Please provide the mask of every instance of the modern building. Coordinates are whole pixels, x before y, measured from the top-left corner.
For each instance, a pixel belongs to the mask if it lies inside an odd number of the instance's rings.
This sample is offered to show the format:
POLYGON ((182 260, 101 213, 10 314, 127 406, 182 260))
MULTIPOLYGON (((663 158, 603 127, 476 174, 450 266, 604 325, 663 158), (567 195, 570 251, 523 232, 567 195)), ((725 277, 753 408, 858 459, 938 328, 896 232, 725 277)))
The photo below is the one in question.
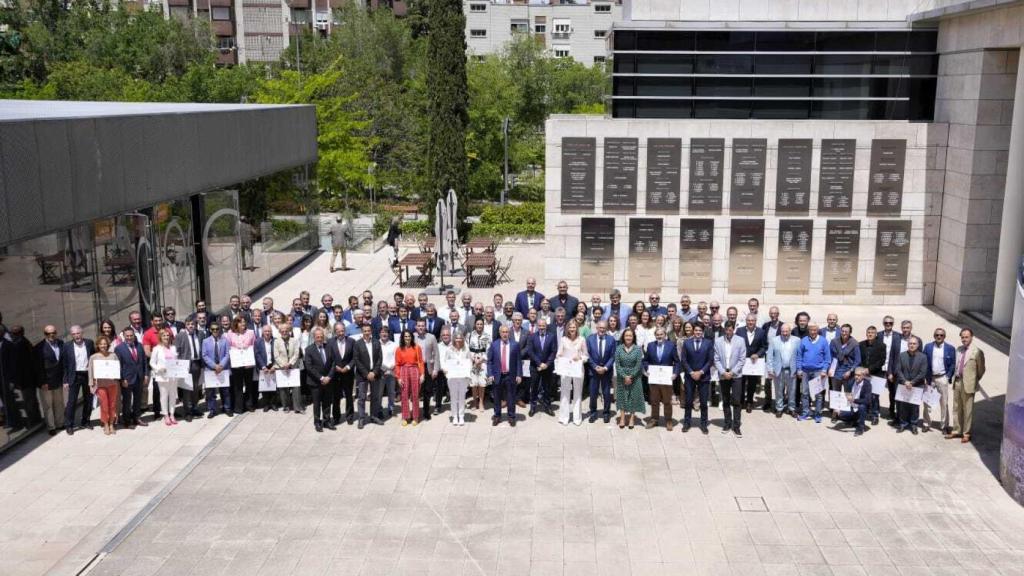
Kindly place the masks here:
POLYGON ((1024 72, 1019 52, 1024 42, 1024 0, 819 0, 813 1, 627 0, 612 32, 613 81, 610 116, 554 116, 547 121, 547 281, 565 278, 585 293, 624 287, 636 295, 654 290, 731 300, 760 295, 773 303, 817 302, 931 304, 950 314, 974 313, 1000 328, 1012 321, 1014 277, 1024 246, 1024 72))
POLYGON ((581 0, 577 3, 568 2, 524 1, 505 2, 486 0, 464 0, 467 50, 471 56, 482 56, 500 52, 516 34, 527 34, 558 57, 570 57, 586 65, 603 64, 608 57, 608 39, 613 23, 621 21, 623 12, 620 0, 581 0))

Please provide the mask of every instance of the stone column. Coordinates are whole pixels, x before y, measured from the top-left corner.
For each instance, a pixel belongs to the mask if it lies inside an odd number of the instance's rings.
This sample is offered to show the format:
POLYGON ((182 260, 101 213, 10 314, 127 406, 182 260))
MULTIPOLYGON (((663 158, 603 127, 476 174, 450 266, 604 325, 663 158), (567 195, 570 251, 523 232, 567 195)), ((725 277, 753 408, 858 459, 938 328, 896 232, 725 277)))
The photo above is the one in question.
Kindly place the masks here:
MULTIPOLYGON (((1021 221, 1021 217, 1024 213, 1024 58, 1019 56, 1018 61, 1006 181, 1003 205, 992 317, 993 324, 999 327, 1009 328, 1013 318, 1014 300, 1016 286, 1016 274, 1020 260, 1024 252, 1024 226, 1021 221)), ((1020 54, 1024 56, 1024 48, 1020 54)))

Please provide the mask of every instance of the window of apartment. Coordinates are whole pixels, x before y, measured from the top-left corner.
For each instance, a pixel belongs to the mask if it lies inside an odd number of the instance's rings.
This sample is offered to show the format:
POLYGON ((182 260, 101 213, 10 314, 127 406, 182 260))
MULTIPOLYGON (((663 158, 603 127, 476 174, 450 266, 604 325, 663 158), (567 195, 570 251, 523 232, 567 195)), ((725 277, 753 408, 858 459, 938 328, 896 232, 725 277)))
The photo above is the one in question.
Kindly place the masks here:
POLYGON ((611 4, 594 4, 594 13, 611 13, 611 4))
POLYGON ((292 8, 291 11, 291 19, 292 23, 296 24, 300 24, 307 25, 310 23, 310 12, 308 9, 292 8))
POLYGON ((568 46, 554 46, 553 49, 554 56, 558 58, 566 58, 570 56, 570 50, 568 46))
POLYGON ((555 19, 553 23, 554 24, 553 33, 556 37, 567 37, 571 32, 571 21, 567 19, 555 19))
POLYGON ((538 34, 542 34, 546 33, 546 24, 544 23, 536 23, 534 26, 534 32, 538 34))
POLYGON ((605 29, 597 29, 595 30, 594 31, 594 38, 599 39, 603 39, 607 37, 607 32, 609 32, 605 29))
POLYGON ((604 64, 606 61, 606 56, 602 55, 597 55, 593 57, 593 63, 596 64, 604 64))
POLYGON ((229 7, 212 7, 212 19, 216 21, 226 21, 231 19, 229 7))
POLYGON ((224 51, 229 51, 235 48, 235 38, 230 36, 225 37, 217 37, 217 46, 219 50, 224 51))
POLYGON ((487 8, 487 3, 477 3, 473 2, 475 3, 470 3, 470 12, 486 12, 487 8))
POLYGON ((525 19, 512 19, 510 25, 510 29, 512 33, 525 33, 529 31, 529 21, 525 19))
POLYGON ((486 29, 470 29, 470 36, 473 38, 484 38, 488 35, 486 29))

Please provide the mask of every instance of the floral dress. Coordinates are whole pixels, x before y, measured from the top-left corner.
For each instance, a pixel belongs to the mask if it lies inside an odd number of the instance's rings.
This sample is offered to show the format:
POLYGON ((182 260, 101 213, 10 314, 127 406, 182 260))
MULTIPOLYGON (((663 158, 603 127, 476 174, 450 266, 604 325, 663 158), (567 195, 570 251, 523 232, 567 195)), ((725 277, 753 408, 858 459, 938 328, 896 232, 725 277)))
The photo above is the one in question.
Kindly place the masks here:
POLYGON ((471 373, 470 384, 473 387, 485 387, 487 378, 486 369, 487 351, 491 343, 491 337, 485 328, 484 333, 479 333, 474 330, 470 333, 467 343, 471 353, 471 357, 474 363, 471 373), (476 362, 482 360, 481 366, 476 366, 476 362))
POLYGON ((645 403, 643 395, 643 390, 640 377, 643 371, 641 347, 637 345, 628 350, 621 345, 616 348, 615 361, 615 398, 618 409, 627 413, 645 413, 645 403), (634 382, 630 385, 626 385, 624 380, 625 376, 632 376, 634 382))

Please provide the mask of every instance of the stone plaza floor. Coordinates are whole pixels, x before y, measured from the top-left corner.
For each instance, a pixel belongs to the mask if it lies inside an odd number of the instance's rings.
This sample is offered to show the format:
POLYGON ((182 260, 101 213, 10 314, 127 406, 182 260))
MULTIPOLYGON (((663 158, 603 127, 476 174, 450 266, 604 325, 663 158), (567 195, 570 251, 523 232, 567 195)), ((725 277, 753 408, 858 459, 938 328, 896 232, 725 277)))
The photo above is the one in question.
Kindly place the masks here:
MULTIPOLYGON (((851 430, 760 413, 744 414, 744 438, 720 434, 722 409, 711 409, 711 434, 619 429, 612 423, 562 427, 552 416, 520 417, 518 427, 490 426, 490 413, 470 411, 465 428, 451 427, 442 416, 416 427, 402 428, 397 419, 359 431, 354 425, 316 434, 309 409, 305 416, 261 412, 167 427, 156 425, 106 438, 99 431, 35 438, 0 457, 0 574, 68 574, 113 575, 458 574, 640 574, 870 576, 1024 575, 1024 510, 1007 496, 998 482, 998 454, 1007 369, 1007 357, 983 343, 989 370, 978 398, 974 444, 946 441, 935 431, 914 436, 880 425, 856 439, 851 430), (121 531, 141 509, 147 512, 133 530, 121 531)), ((321 254, 269 291, 282 309, 300 289, 332 293, 337 301, 368 286, 379 296, 395 290, 382 256, 351 255, 353 271, 328 274, 329 254, 321 254)), ((954 326, 925 307, 806 306, 814 318, 832 310, 855 327, 855 337, 886 313, 915 322, 915 332, 927 337, 940 324, 952 335, 954 326)), ((537 266, 534 246, 514 246, 513 283, 497 287, 508 297, 537 266)), ((489 301, 492 289, 472 289, 478 299, 489 301)), ((785 305, 782 316, 791 319, 798 308, 785 305)))

